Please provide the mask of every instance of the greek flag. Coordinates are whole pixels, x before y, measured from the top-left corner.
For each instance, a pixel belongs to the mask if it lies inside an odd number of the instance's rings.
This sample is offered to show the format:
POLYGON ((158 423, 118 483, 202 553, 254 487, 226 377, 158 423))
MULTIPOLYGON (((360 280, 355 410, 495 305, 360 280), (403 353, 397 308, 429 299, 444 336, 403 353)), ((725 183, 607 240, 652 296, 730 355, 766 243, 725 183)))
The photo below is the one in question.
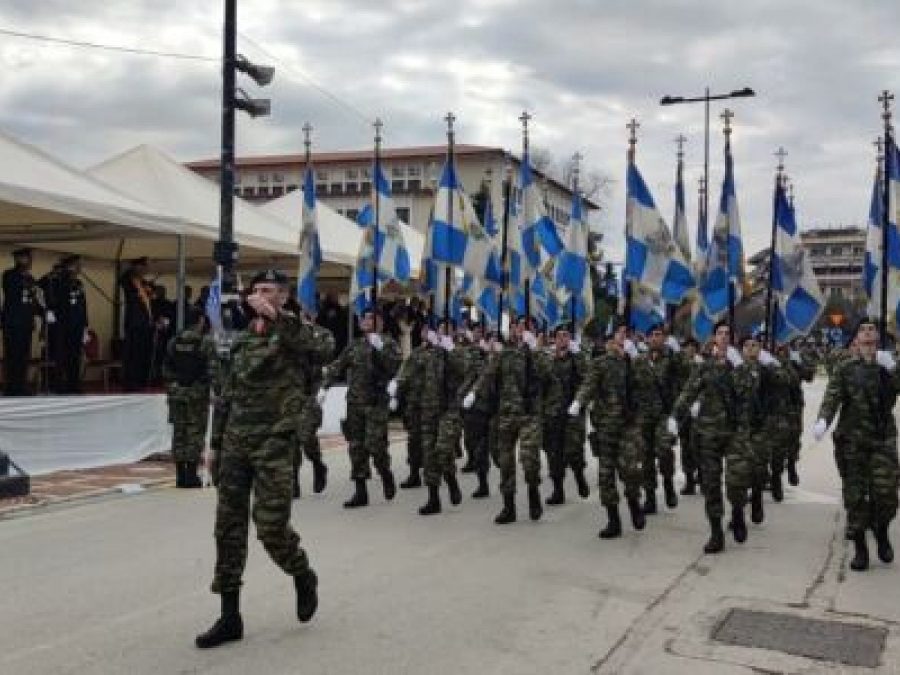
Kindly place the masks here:
POLYGON ((373 230, 367 229, 361 238, 358 250, 356 264, 352 271, 350 297, 355 312, 359 317, 371 306, 370 294, 375 284, 374 261, 374 248, 372 244, 373 230))
POLYGON ((776 186, 775 203, 776 243, 772 266, 772 278, 773 290, 778 301, 778 310, 774 323, 776 340, 783 343, 799 335, 804 335, 810 332, 824 308, 824 300, 806 251, 800 240, 794 211, 787 199, 783 185, 780 180, 776 186))
POLYGON ((461 295, 472 303, 484 316, 489 326, 496 327, 499 323, 499 291, 496 286, 484 283, 475 279, 470 275, 465 275, 460 291, 461 295))
POLYGON ((482 227, 471 201, 463 189, 454 166, 448 162, 445 166, 441 177, 434 207, 431 238, 432 247, 431 257, 435 262, 448 264, 461 269, 474 278, 501 285, 502 278, 500 257, 491 238, 482 227))
POLYGON ((632 283, 632 298, 630 322, 632 329, 645 334, 654 326, 665 321, 666 311, 666 303, 658 293, 645 285, 638 283, 632 283))
POLYGON ((221 307, 222 297, 222 267, 217 265, 217 272, 216 276, 211 282, 205 306, 205 312, 214 333, 222 332, 223 326, 221 307))
POLYGON ((734 287, 734 302, 740 301, 743 278, 743 253, 740 222, 734 184, 733 161, 730 149, 726 146, 725 159, 725 172, 719 209, 711 240, 708 246, 702 279, 698 285, 700 294, 706 313, 711 319, 715 319, 728 309, 730 288, 734 287))
POLYGON ((491 238, 495 238, 500 232, 497 221, 494 215, 491 195, 489 191, 485 196, 485 201, 484 210, 482 218, 483 227, 485 231, 491 238))
POLYGON ((299 263, 297 289, 297 300, 304 311, 313 316, 317 313, 317 276, 322 262, 322 258, 317 225, 317 209, 315 191, 314 175, 311 167, 307 167, 304 178, 303 197, 302 227, 299 242, 299 263))
POLYGON ((577 192, 573 195, 571 215, 566 236, 566 248, 557 259, 555 271, 555 284, 563 291, 565 296, 563 314, 568 321, 583 322, 592 317, 594 309, 593 293, 588 256, 589 229, 583 215, 583 200, 577 192), (574 317, 572 314, 574 297, 574 317))
POLYGON ((625 276, 647 287, 661 296, 664 302, 677 305, 695 285, 692 273, 684 258, 676 245, 668 228, 658 211, 651 195, 636 166, 631 162, 628 167, 627 186, 629 228, 627 239, 625 276))
POLYGON ((375 161, 373 172, 373 185, 377 193, 378 205, 378 221, 376 229, 374 203, 368 203, 358 215, 358 224, 369 231, 377 230, 377 239, 375 247, 379 279, 384 280, 392 279, 405 284, 410 278, 410 261, 391 194, 391 186, 383 172, 380 162, 375 161))
POLYGON ((675 213, 673 223, 673 237, 685 261, 689 263, 691 259, 691 254, 685 204, 685 195, 683 179, 683 163, 679 161, 677 168, 675 191, 675 213))
POLYGON ((521 208, 518 212, 519 248, 523 263, 527 265, 529 273, 539 270, 546 261, 559 255, 564 247, 553 221, 546 215, 543 197, 537 184, 534 179, 527 152, 523 157, 520 169, 521 208))
POLYGON ((863 271, 863 280, 866 294, 869 300, 867 310, 869 316, 876 317, 881 315, 881 272, 883 244, 884 183, 880 169, 874 177, 869 213, 863 271))

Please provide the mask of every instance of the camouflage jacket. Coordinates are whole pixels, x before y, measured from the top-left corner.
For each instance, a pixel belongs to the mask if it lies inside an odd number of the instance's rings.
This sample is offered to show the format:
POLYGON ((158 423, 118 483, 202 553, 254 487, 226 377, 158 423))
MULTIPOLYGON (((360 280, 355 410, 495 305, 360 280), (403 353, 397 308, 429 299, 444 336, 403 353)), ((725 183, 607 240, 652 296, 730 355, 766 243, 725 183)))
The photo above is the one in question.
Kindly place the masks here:
POLYGON ((485 398, 492 403, 492 410, 501 416, 540 415, 543 396, 543 389, 551 377, 549 359, 546 354, 536 351, 532 351, 525 345, 505 345, 501 352, 497 353, 488 361, 473 388, 476 393, 476 399, 485 398))
POLYGON ((647 392, 641 389, 643 383, 639 384, 637 389, 638 399, 642 407, 645 407, 645 415, 658 417, 670 415, 676 398, 686 380, 685 375, 687 371, 681 357, 665 346, 659 350, 652 349, 646 354, 645 358, 651 374, 654 388, 647 387, 647 392))
POLYGON ((190 328, 184 330, 169 341, 162 366, 162 374, 167 386, 167 391, 170 398, 208 398, 212 383, 217 380, 219 361, 215 343, 212 338, 190 328))
POLYGON ((575 354, 568 352, 560 356, 554 352, 549 358, 551 376, 544 390, 543 413, 545 417, 560 417, 568 415, 568 409, 578 393, 587 375, 588 365, 587 359, 582 352, 575 354))
POLYGON ((347 405, 381 406, 388 407, 389 397, 386 390, 387 385, 395 375, 401 363, 402 355, 398 344, 390 335, 382 334, 383 345, 381 350, 376 350, 365 336, 357 338, 348 345, 337 359, 328 365, 322 386, 328 388, 346 375, 348 383, 347 405))
POLYGON ((631 363, 629 356, 608 352, 592 360, 589 365, 585 379, 577 393, 576 398, 583 409, 591 403, 591 421, 593 426, 602 430, 620 429, 624 426, 629 409, 629 391, 631 363))
POLYGON ((283 406, 283 415, 288 416, 295 416, 303 414, 314 401, 314 397, 322 382, 322 368, 333 356, 335 341, 331 331, 317 324, 312 324, 314 350, 304 355, 290 359, 287 365, 291 370, 291 376, 295 383, 286 396, 283 406))
POLYGON ((773 387, 786 381, 789 376, 785 368, 781 367, 762 366, 759 362, 745 360, 743 364, 733 370, 733 379, 735 399, 734 404, 736 426, 738 430, 759 431, 765 426, 767 415, 767 394, 773 387))
POLYGON ((437 414, 443 414, 447 412, 459 413, 462 397, 466 394, 463 388, 466 372, 466 356, 463 350, 457 346, 451 352, 441 348, 427 350, 423 365, 424 376, 421 388, 420 404, 422 411, 437 414))
POLYGON ((429 351, 433 349, 429 343, 423 341, 420 345, 414 348, 407 359, 403 362, 397 374, 398 394, 403 400, 403 406, 408 411, 421 409, 422 390, 425 377, 425 364, 429 351))
POLYGON ((830 423, 839 410, 842 419, 847 421, 843 430, 849 435, 869 439, 896 440, 897 430, 893 412, 900 386, 900 367, 890 373, 873 361, 868 361, 860 355, 847 360, 835 370, 827 386, 818 416, 830 423))
POLYGON ((737 420, 736 395, 734 377, 734 369, 728 361, 710 358, 696 368, 676 401, 672 415, 679 421, 685 421, 690 415, 690 410, 695 401, 700 401, 699 416, 691 421, 692 428, 702 431, 728 432, 733 430, 737 420))

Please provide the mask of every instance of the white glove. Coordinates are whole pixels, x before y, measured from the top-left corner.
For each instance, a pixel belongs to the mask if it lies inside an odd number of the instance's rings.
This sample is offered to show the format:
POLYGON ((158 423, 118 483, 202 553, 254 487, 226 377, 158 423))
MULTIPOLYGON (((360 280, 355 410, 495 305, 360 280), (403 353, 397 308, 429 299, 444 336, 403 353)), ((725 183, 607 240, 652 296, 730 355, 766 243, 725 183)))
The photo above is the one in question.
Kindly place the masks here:
POLYGON ((825 419, 819 418, 815 424, 812 429, 812 433, 816 441, 820 441, 824 436, 827 430, 828 425, 825 419))
POLYGON ((51 310, 47 310, 45 315, 45 319, 47 324, 52 324, 56 323, 56 317, 53 311, 51 310))
POLYGON ((396 397, 398 389, 398 384, 396 379, 392 379, 388 384, 386 390, 388 394, 392 399, 396 397))
POLYGON ((703 364, 704 360, 702 356, 698 354, 696 354, 693 358, 694 363, 697 364, 703 364))
POLYGON ((316 394, 316 400, 318 405, 321 406, 324 402, 326 398, 327 394, 327 390, 321 387, 316 394))
POLYGON ((471 408, 474 404, 475 400, 475 395, 474 391, 470 391, 464 398, 462 402, 462 407, 467 410, 471 408))
POLYGON ((795 350, 790 350, 789 355, 790 360, 798 365, 802 365, 802 360, 799 352, 795 350))
POLYGON ((499 341, 498 341, 494 343, 493 350, 495 353, 499 353, 503 351, 503 343, 499 341))
POLYGON ((439 346, 440 339, 436 332, 432 330, 429 330, 426 335, 426 339, 431 345, 436 347, 439 346))
POLYGON ((875 359, 879 366, 880 366, 891 372, 896 368, 896 361, 890 352, 883 350, 878 350, 875 355, 875 359))
POLYGON ((384 344, 383 340, 379 334, 373 332, 368 335, 368 340, 373 348, 379 351, 383 348, 384 344))
POLYGON ((474 340, 474 336, 472 331, 468 329, 467 329, 464 334, 466 338, 469 342, 473 342, 474 340))
POLYGON ((681 352, 681 347, 678 341, 675 337, 670 335, 666 340, 665 343, 671 350, 672 352, 677 353, 681 352))
POLYGON ((577 417, 579 415, 581 407, 580 403, 576 400, 574 400, 568 409, 568 414, 573 417, 577 417))
POLYGON ((483 351, 487 351, 489 350, 489 346, 486 340, 482 339, 479 343, 479 348, 483 351))
POLYGON ((453 351, 454 347, 453 339, 449 335, 445 335, 440 337, 440 347, 444 349, 449 352, 449 351, 453 351))
POLYGON ((529 349, 533 350, 537 348, 537 340, 534 334, 530 331, 524 331, 522 335, 522 341, 529 349))
POLYGON ((624 343, 624 350, 629 357, 633 358, 637 358, 639 354, 636 346, 634 342, 630 339, 626 339, 624 343))
POLYGON ((90 331, 86 328, 84 331, 82 341, 83 345, 88 345, 91 341, 91 336, 90 331))
POLYGON ((644 342, 640 342, 637 346, 639 352, 641 353, 645 353, 649 351, 649 349, 648 345, 644 342))
POLYGON ((699 416, 700 408, 700 402, 701 401, 697 400, 691 405, 690 412, 692 418, 696 418, 699 416))
POLYGON ((765 366, 769 366, 780 367, 780 362, 772 356, 772 354, 764 349, 760 351, 759 357, 759 361, 761 365, 765 366))
POLYGON ((569 349, 570 353, 575 354, 580 353, 581 349, 580 344, 576 341, 572 340, 569 345, 569 349))
POLYGON ((398 401, 396 398, 392 397, 389 401, 389 410, 392 412, 396 412, 398 408, 398 401))
POLYGON ((678 434, 679 430, 677 422, 673 417, 669 417, 667 421, 667 429, 670 434, 674 435, 678 434))
POLYGON ((733 367, 737 367, 743 364, 743 360, 740 354, 737 349, 732 346, 729 346, 726 351, 726 357, 733 367))

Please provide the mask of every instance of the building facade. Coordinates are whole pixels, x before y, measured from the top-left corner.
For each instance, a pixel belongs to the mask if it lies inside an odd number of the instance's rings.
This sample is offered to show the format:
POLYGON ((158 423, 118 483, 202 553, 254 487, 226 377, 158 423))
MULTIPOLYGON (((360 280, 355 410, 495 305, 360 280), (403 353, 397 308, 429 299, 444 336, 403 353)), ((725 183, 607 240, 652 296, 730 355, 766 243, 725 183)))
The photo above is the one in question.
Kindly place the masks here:
MULTIPOLYGON (((435 191, 446 156, 446 146, 383 149, 382 166, 391 185, 394 200, 400 219, 421 232, 425 232, 433 204, 435 191)), ((317 198, 353 221, 371 197, 373 150, 312 153, 311 159, 315 172, 317 198)), ((236 159, 235 194, 252 202, 263 202, 300 188, 305 167, 303 154, 248 157, 236 159)), ((495 216, 499 220, 502 215, 502 181, 508 168, 517 177, 521 161, 500 148, 470 145, 457 145, 455 154, 459 177, 467 193, 473 195, 483 189, 489 191, 495 216)), ((554 179, 535 171, 535 176, 543 192, 548 215, 557 223, 564 226, 568 223, 573 190, 554 179)), ((188 162, 187 167, 212 180, 219 180, 219 159, 188 162)), ((594 201, 585 200, 586 215, 600 208, 594 201)), ((517 197, 518 188, 514 187, 513 198, 517 197)))

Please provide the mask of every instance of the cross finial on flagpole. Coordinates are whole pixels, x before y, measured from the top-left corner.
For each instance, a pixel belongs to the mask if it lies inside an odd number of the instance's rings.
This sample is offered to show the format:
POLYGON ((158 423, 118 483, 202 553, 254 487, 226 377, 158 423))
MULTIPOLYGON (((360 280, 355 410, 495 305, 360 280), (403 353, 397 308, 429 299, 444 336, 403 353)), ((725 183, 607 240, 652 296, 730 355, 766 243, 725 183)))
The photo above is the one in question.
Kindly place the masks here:
POLYGON ((884 142, 883 138, 879 137, 872 143, 876 147, 877 153, 876 158, 879 163, 883 158, 884 146, 884 142))
POLYGON ((629 161, 633 163, 635 152, 635 148, 637 141, 637 137, 636 133, 640 125, 635 118, 632 118, 626 127, 629 131, 629 135, 628 144, 629 144, 628 155, 629 161))
POLYGON ((790 206, 793 207, 794 205, 794 186, 792 181, 788 183, 788 201, 790 206))
POLYGON ((313 130, 312 126, 309 122, 305 122, 302 129, 304 136, 305 158, 308 164, 309 163, 311 144, 311 134, 313 130))
POLYGON ((784 160, 788 153, 781 145, 773 155, 778 158, 777 171, 778 174, 782 174, 785 168, 784 164, 784 160))
POLYGON ((727 138, 729 137, 732 131, 731 125, 731 121, 734 117, 734 112, 727 108, 721 113, 720 117, 723 121, 724 125, 724 132, 727 138))
POLYGON ((523 147, 525 152, 527 152, 529 147, 529 138, 528 125, 532 117, 527 111, 522 111, 522 113, 518 119, 522 123, 523 141, 523 147))
POLYGON ((706 181, 705 179, 702 175, 698 180, 698 191, 701 195, 705 193, 706 189, 706 181))
POLYGON ((881 103, 883 108, 882 118, 888 126, 891 115, 891 105, 895 95, 888 90, 884 90, 877 100, 881 103))
POLYGON ((581 161, 585 158, 580 152, 576 151, 572 157, 573 167, 573 189, 576 193, 578 190, 579 180, 581 168, 581 161))
POLYGON ((456 120, 456 117, 452 111, 447 113, 447 114, 444 118, 447 124, 447 129, 448 143, 452 144, 454 139, 454 124, 456 120))
POLYGON ((376 119, 373 125, 375 129, 375 141, 376 145, 380 145, 382 141, 382 131, 384 124, 380 117, 376 119))
POLYGON ((680 163, 684 157, 684 152, 683 148, 688 139, 683 134, 679 134, 674 141, 677 145, 677 158, 680 163))

